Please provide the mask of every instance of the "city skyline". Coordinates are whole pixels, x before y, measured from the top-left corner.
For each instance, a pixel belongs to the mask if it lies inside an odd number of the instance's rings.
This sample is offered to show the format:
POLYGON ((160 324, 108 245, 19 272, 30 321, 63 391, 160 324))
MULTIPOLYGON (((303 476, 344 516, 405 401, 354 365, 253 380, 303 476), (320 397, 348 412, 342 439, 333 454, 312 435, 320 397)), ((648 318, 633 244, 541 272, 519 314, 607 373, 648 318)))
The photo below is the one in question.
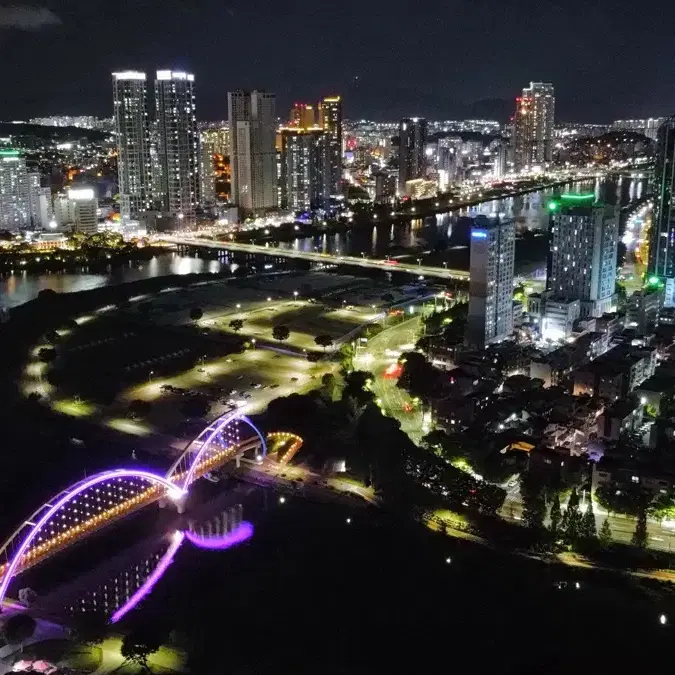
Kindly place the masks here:
POLYGON ((139 8, 123 2, 105 9, 108 24, 125 26, 109 44, 97 38, 101 10, 81 1, 50 0, 47 11, 32 23, 27 19, 39 8, 21 4, 11 17, 0 22, 0 53, 6 65, 0 77, 3 88, 13 94, 0 104, 0 119, 19 119, 54 112, 107 115, 111 106, 102 85, 110 71, 137 68, 151 72, 158 63, 194 73, 200 84, 200 116, 204 119, 224 118, 227 91, 258 88, 276 92, 280 111, 296 100, 315 99, 341 91, 351 117, 392 118, 415 116, 446 118, 469 116, 480 110, 496 110, 501 118, 511 110, 518 91, 530 80, 555 83, 559 120, 599 122, 617 118, 668 115, 675 107, 675 93, 669 85, 674 54, 667 36, 668 15, 675 11, 664 2, 649 4, 636 20, 626 0, 583 8, 584 22, 578 21, 580 7, 572 0, 523 8, 515 13, 505 7, 486 16, 479 3, 459 3, 450 7, 416 6, 418 20, 408 26, 410 42, 423 40, 432 47, 419 53, 409 50, 403 63, 386 45, 400 27, 398 7, 375 0, 365 5, 348 0, 339 17, 319 16, 303 0, 293 16, 275 13, 269 0, 258 0, 245 6, 225 5, 209 0, 196 6, 174 0, 163 6, 150 2, 139 8), (562 54, 547 47, 553 33, 574 36, 574 47, 562 54), (231 42, 226 69, 216 57, 224 25, 231 42), (50 63, 50 68, 34 69, 27 78, 23 63, 50 63), (310 59, 296 58, 299 45, 313 53, 310 59), (657 47, 657 56, 643 48, 643 37, 657 47), (610 30, 590 29, 599 22, 605 22, 610 30), (325 34, 341 35, 340 40, 324 40, 325 34), (379 27, 374 37, 369 30, 373 23, 379 27), (348 19, 349 32, 338 29, 348 19), (256 32, 244 30, 255 24, 256 32))

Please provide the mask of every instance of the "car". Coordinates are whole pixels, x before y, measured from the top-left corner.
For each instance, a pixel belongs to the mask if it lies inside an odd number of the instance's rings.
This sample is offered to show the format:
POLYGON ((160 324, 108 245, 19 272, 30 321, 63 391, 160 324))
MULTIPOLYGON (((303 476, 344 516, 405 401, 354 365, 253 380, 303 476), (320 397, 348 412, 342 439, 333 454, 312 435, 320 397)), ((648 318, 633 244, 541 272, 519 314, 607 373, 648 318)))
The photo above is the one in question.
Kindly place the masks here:
POLYGON ((248 399, 252 398, 252 394, 247 392, 242 394, 241 393, 241 398, 244 399, 248 399))
POLYGON ((280 385, 277 383, 270 385, 270 389, 275 389, 279 387, 280 385))
POLYGON ((253 385, 253 389, 254 389, 258 390, 263 388, 263 385, 260 383, 258 383, 253 385))
POLYGON ((243 373, 241 376, 240 374, 237 378, 237 380, 242 380, 244 377, 243 373))
POLYGON ((291 377, 290 380, 292 382, 297 382, 299 378, 297 377, 291 377))
POLYGON ((233 389, 229 392, 229 396, 231 396, 232 397, 237 395, 238 391, 239 390, 233 389))
POLYGON ((209 472, 204 475, 205 479, 213 483, 217 483, 220 482, 220 478, 215 474, 213 472, 209 472))

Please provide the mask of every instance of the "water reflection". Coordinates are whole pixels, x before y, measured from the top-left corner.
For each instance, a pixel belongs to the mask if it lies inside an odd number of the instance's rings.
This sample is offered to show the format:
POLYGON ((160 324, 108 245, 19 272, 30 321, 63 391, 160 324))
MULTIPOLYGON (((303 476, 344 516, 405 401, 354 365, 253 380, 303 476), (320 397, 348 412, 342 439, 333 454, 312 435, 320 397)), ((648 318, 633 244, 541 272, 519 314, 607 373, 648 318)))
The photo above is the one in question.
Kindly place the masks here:
POLYGON ((118 266, 111 266, 104 272, 91 273, 86 267, 76 273, 55 273, 33 274, 24 271, 11 274, 0 279, 0 305, 12 308, 35 298, 42 289, 49 289, 62 293, 77 292, 105 286, 125 283, 150 278, 175 274, 182 275, 194 273, 219 272, 223 267, 223 261, 183 255, 168 253, 156 256, 147 261, 129 263, 118 266))
POLYGON ((85 613, 103 615, 113 623, 118 622, 147 598, 161 581, 181 547, 190 546, 209 551, 222 551, 241 544, 252 537, 254 529, 251 523, 242 520, 243 513, 241 504, 237 504, 204 523, 188 522, 186 529, 174 531, 168 535, 127 552, 114 561, 95 570, 88 575, 83 584, 75 582, 55 591, 39 602, 41 607, 63 608, 71 615, 85 613))
POLYGON ((645 179, 620 177, 612 180, 600 179, 482 203, 459 211, 422 218, 414 219, 407 223, 379 223, 341 233, 324 234, 313 237, 298 238, 279 246, 301 251, 360 256, 383 257, 405 253, 407 249, 451 248, 466 244, 466 225, 462 222, 480 215, 516 220, 518 231, 548 230, 549 214, 546 205, 555 192, 595 192, 596 198, 612 205, 625 205, 642 197, 645 189, 645 179))

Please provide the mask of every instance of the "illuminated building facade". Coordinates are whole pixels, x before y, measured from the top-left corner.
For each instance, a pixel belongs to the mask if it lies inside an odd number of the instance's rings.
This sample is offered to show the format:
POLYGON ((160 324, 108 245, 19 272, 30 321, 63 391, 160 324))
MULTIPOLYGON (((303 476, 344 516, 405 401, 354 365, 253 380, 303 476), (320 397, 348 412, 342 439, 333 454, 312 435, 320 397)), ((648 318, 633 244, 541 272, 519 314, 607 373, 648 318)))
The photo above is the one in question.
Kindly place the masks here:
POLYGON ((0 228, 6 229, 29 228, 46 228, 51 218, 51 200, 50 189, 41 187, 39 174, 27 170, 26 162, 17 150, 3 147, 0 151, 0 228))
POLYGON ((482 349, 487 345, 501 341, 509 337, 513 332, 513 291, 516 225, 514 221, 501 221, 478 217, 470 233, 470 263, 469 312, 464 344, 471 348, 482 349))
POLYGON ((199 138, 196 119, 194 84, 194 75, 188 73, 165 70, 157 71, 155 84, 156 118, 158 129, 158 152, 161 180, 161 193, 158 197, 161 202, 162 210, 171 218, 181 222, 182 227, 195 224, 196 208, 199 203, 199 138))
POLYGON ((330 195, 337 195, 341 193, 343 138, 343 104, 341 96, 329 96, 322 99, 319 103, 319 125, 328 134, 329 142, 329 171, 325 174, 328 182, 327 188, 330 195))
POLYGON ((537 166, 542 166, 551 161, 553 147, 555 112, 555 96, 553 84, 547 83, 531 82, 529 87, 523 88, 521 97, 516 98, 516 109, 513 125, 514 170, 520 171, 537 166))
POLYGON ((616 278, 618 235, 618 219, 616 209, 595 201, 595 194, 563 194, 549 203, 550 219, 550 242, 547 281, 547 290, 557 298, 581 301, 581 317, 598 316, 614 310, 616 303, 616 278))
POLYGON ((654 175, 654 207, 651 233, 648 274, 659 278, 665 285, 664 307, 675 307, 675 115, 666 119, 659 129, 654 175))
POLYGON ((406 194, 406 183, 411 180, 423 178, 425 173, 426 164, 425 159, 425 147, 427 135, 427 120, 420 118, 406 118, 401 120, 399 127, 399 168, 398 191, 400 197, 406 194))
POLYGON ((151 207, 152 174, 149 153, 150 145, 146 74, 138 71, 113 72, 113 82, 114 116, 118 155, 118 188, 122 220, 136 219, 151 207))
POLYGON ((246 213, 261 213, 276 208, 278 203, 276 152, 275 142, 276 134, 275 94, 259 91, 239 91, 228 93, 228 108, 230 129, 232 185, 232 200, 246 213))
POLYGON ((314 127, 317 123, 314 106, 304 103, 294 103, 289 118, 289 126, 293 127, 306 128, 314 127))
POLYGON ((308 129, 284 128, 280 130, 281 144, 281 206, 288 209, 301 210, 319 207, 326 204, 330 197, 328 176, 330 175, 330 135, 320 128, 308 129))

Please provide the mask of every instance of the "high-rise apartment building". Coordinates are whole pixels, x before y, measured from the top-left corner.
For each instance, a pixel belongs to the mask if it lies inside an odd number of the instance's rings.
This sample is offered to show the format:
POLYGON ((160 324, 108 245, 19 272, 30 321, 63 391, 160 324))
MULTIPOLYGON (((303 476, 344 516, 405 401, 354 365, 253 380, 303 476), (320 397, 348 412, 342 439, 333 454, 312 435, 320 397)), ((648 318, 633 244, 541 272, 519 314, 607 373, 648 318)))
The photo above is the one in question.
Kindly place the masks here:
POLYGON ((276 136, 275 95, 260 91, 240 91, 228 92, 228 108, 230 129, 232 185, 232 200, 246 213, 263 213, 268 210, 276 208, 278 204, 276 150, 275 144, 276 136))
POLYGON ((322 99, 318 104, 319 116, 319 126, 325 130, 329 137, 329 171, 326 175, 329 182, 328 190, 331 195, 337 195, 341 193, 343 147, 343 105, 341 96, 329 96, 322 99))
POLYGON ((142 72, 132 71, 112 73, 113 82, 114 116, 118 155, 118 187, 122 220, 136 219, 151 207, 151 198, 152 174, 149 153, 150 145, 146 74, 142 72))
POLYGON ((547 290, 553 297, 581 301, 581 317, 599 316, 615 309, 616 301, 617 248, 618 244, 618 216, 615 208, 595 201, 595 194, 563 194, 549 202, 550 218, 550 243, 547 282, 547 290))
POLYGON ((317 124, 315 107, 309 104, 308 103, 294 103, 289 116, 289 127, 309 128, 313 127, 317 124))
POLYGON ((658 141, 658 131, 661 125, 665 122, 666 118, 659 117, 657 118, 615 120, 611 126, 611 131, 632 131, 643 134, 652 140, 658 141))
POLYGON ((163 211, 184 226, 194 225, 196 217, 196 208, 199 203, 199 138, 196 119, 194 83, 194 74, 167 70, 161 70, 156 73, 155 89, 156 113, 159 140, 158 153, 161 170, 161 182, 162 190, 159 196, 163 211))
POLYGON ((555 98, 553 84, 547 83, 531 82, 529 87, 523 88, 521 96, 516 99, 516 110, 513 122, 513 142, 514 170, 520 171, 537 166, 542 166, 552 160, 555 112, 555 98))
POLYGON ((39 173, 28 171, 25 160, 16 149, 0 148, 0 228, 4 229, 27 228, 46 228, 51 218, 51 200, 50 189, 41 187, 39 173))
POLYGON ((315 208, 326 205, 330 197, 328 176, 330 173, 330 137, 328 133, 319 128, 310 129, 290 128, 282 128, 280 132, 281 140, 281 207, 296 210, 315 208))
POLYGON ((399 168, 398 191, 400 197, 406 194, 406 183, 411 180, 423 178, 425 173, 425 147, 427 135, 427 123, 425 119, 419 118, 405 118, 400 121, 399 128, 399 168))
POLYGON ((199 168, 200 190, 200 196, 202 204, 213 204, 216 199, 215 176, 215 154, 216 156, 215 144, 210 136, 202 133, 200 137, 200 164, 199 168))
POLYGON ((665 120, 658 130, 657 147, 654 176, 654 206, 651 233, 648 275, 659 277, 665 284, 664 307, 675 307, 675 114, 665 120))
POLYGON ((509 337, 513 331, 513 292, 516 226, 514 221, 491 220, 480 216, 470 231, 470 295, 468 319, 464 343, 471 348, 480 349, 509 337))

